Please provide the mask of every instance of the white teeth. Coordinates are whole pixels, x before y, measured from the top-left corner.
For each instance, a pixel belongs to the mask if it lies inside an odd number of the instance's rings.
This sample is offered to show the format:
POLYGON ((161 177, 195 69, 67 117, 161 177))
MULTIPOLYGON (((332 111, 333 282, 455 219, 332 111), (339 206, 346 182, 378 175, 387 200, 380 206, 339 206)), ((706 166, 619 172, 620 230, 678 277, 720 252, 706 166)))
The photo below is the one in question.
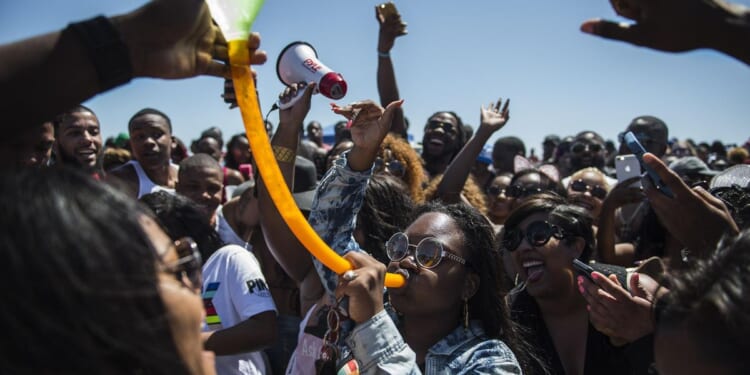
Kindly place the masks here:
POLYGON ((524 261, 522 265, 525 268, 527 268, 541 265, 545 264, 541 261, 537 260, 531 260, 529 261, 524 261))

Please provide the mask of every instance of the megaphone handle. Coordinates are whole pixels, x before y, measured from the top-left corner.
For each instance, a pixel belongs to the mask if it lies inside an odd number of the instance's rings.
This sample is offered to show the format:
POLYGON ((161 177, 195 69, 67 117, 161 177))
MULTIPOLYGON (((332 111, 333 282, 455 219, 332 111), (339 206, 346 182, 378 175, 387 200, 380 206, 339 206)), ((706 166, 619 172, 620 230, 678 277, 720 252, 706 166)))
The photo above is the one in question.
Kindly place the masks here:
MULTIPOLYGON (((295 104, 303 97, 305 91, 304 87, 297 91, 297 94, 288 101, 287 102, 283 102, 279 99, 276 103, 279 109, 282 110, 292 107, 295 104)), ((316 90, 312 93, 317 93, 317 88, 316 90)))

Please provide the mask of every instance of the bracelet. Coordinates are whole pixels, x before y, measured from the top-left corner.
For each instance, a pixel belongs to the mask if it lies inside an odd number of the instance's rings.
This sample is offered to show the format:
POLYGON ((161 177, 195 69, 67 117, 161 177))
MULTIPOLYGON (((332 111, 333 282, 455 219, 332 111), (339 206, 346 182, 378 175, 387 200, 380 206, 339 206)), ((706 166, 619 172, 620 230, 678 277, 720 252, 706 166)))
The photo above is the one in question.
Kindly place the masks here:
POLYGON ((390 58, 390 52, 382 52, 378 50, 377 52, 379 57, 384 58, 390 58))
POLYGON ((296 153, 291 149, 286 147, 274 145, 273 144, 272 148, 275 159, 279 162, 290 163, 294 163, 296 158, 296 153))
POLYGON ((104 91, 129 82, 133 77, 133 69, 129 49, 122 39, 118 31, 109 19, 103 16, 98 16, 92 19, 68 25, 67 29, 73 32, 79 39, 88 53, 90 59, 97 73, 100 89, 104 91))

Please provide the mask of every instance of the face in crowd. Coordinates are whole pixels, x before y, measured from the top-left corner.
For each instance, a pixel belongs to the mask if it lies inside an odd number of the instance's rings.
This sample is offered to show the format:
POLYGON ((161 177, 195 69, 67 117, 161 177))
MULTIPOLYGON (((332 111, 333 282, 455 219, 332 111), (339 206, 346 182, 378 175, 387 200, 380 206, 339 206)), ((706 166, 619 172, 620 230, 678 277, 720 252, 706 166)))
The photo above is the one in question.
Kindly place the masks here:
POLYGON ((496 224, 502 224, 509 214, 510 213, 512 200, 508 195, 508 188, 510 185, 512 177, 510 174, 504 174, 494 178, 487 189, 488 203, 488 217, 496 224))
POLYGON ((587 169, 582 171, 577 172, 572 175, 568 185, 568 197, 571 204, 578 206, 589 212, 593 219, 598 218, 601 211, 602 203, 608 192, 608 185, 602 173, 594 170, 587 169))
POLYGON ((444 213, 434 212, 427 212, 418 217, 405 231, 398 241, 393 238, 388 242, 401 242, 400 246, 392 246, 401 250, 406 249, 405 254, 394 256, 392 251, 388 250, 390 246, 386 245, 391 261, 388 267, 389 271, 404 275, 407 281, 404 287, 389 290, 391 301, 397 310, 407 315, 429 312, 436 314, 452 314, 456 312, 456 308, 475 293, 477 285, 476 274, 472 274, 466 264, 471 255, 469 250, 464 245, 464 234, 454 219, 444 213), (443 250, 449 255, 422 258, 419 253, 424 249, 426 255, 428 247, 431 254, 439 254, 439 249, 443 250), (434 295, 439 292, 440 298, 426 297, 434 295))
POLYGON ((318 122, 312 121, 307 126, 307 136, 309 140, 317 144, 322 143, 323 137, 323 132, 321 124, 318 122))
POLYGON ((176 185, 176 192, 188 198, 198 205, 209 220, 212 217, 221 203, 223 194, 223 173, 219 164, 209 156, 204 154, 198 154, 190 157, 181 162, 178 174, 178 181, 176 185))
POLYGON ((588 167, 603 168, 605 163, 605 149, 603 140, 599 135, 593 132, 585 132, 578 135, 570 146, 571 165, 574 171, 588 167))
POLYGON ((84 110, 63 115, 57 126, 57 130, 55 146, 55 153, 62 163, 75 165, 79 166, 85 170, 91 171, 97 168, 101 159, 102 149, 102 140, 99 121, 95 114, 84 110))
POLYGON ((432 116, 425 125, 423 139, 423 149, 422 154, 425 159, 432 159, 444 157, 446 155, 453 155, 460 148, 461 132, 463 131, 460 126, 458 119, 450 113, 446 112, 439 112, 432 116))
POLYGON ((154 113, 145 113, 132 119, 129 125, 130 139, 134 158, 141 164, 144 169, 164 168, 170 164, 172 143, 171 130, 171 126, 166 118, 154 113))

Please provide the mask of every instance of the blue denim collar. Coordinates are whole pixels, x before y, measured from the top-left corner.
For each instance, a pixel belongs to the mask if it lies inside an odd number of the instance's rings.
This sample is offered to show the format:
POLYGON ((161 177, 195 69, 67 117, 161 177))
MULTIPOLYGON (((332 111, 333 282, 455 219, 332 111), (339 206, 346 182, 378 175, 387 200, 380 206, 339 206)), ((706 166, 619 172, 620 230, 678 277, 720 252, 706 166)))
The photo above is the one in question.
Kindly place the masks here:
POLYGON ((482 341, 486 339, 484 331, 482 327, 481 321, 475 320, 470 322, 468 329, 462 326, 458 326, 455 330, 439 341, 429 349, 429 353, 435 355, 451 355, 458 349, 471 342, 482 341))

